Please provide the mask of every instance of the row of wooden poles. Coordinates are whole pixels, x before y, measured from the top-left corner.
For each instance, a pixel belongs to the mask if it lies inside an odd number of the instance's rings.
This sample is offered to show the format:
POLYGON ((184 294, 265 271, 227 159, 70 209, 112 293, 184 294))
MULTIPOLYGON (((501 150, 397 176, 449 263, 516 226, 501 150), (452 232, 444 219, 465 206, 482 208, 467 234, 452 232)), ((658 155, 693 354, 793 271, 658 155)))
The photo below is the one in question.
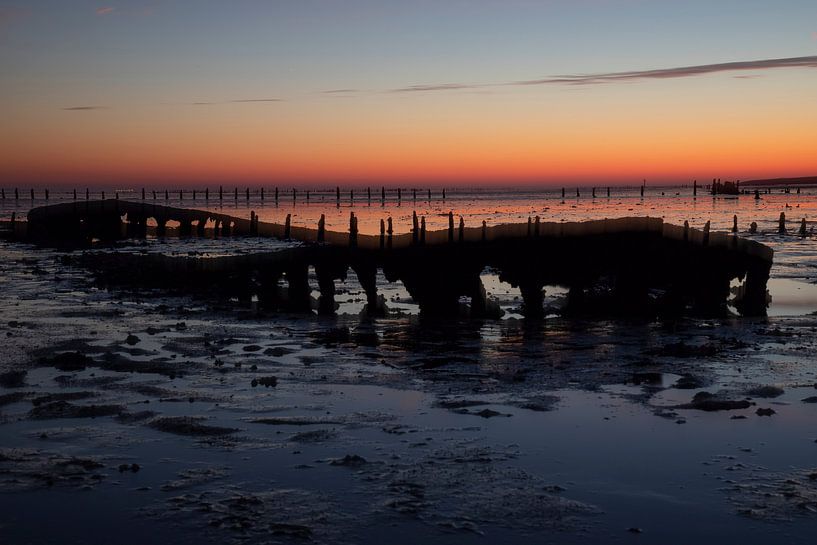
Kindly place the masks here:
MULTIPOLYGON (((182 189, 172 191, 168 190, 158 191, 141 188, 141 199, 146 200, 150 197, 154 200, 158 200, 164 192, 164 200, 167 201, 178 192, 178 200, 183 201, 186 195, 191 195, 193 200, 203 193, 205 201, 210 201, 210 191, 207 187, 203 191, 194 189, 186 191, 182 189)), ((289 191, 281 191, 275 186, 272 195, 272 199, 277 205, 284 194, 290 193, 293 203, 298 201, 299 193, 298 189, 294 188, 289 191)), ((383 185, 380 190, 380 200, 383 205, 387 200, 387 194, 396 192, 396 200, 400 203, 403 199, 403 191, 401 187, 395 190, 387 189, 383 185)), ((229 191, 225 192, 222 185, 218 190, 217 198, 220 202, 225 200, 225 194, 229 200, 229 191)), ((370 186, 365 189, 365 201, 372 203, 372 191, 370 186)), ((340 205, 342 198, 341 188, 337 186, 335 191, 336 203, 340 205)), ((7 197, 6 188, 0 188, 0 200, 12 199, 11 194, 7 197)), ((261 203, 266 200, 265 188, 262 187, 255 195, 259 195, 261 203)), ((303 190, 302 195, 305 195, 305 201, 309 204, 312 194, 312 190, 303 190)), ((41 195, 46 201, 50 200, 50 189, 42 189, 41 195)), ((19 188, 13 188, 13 200, 20 200, 21 193, 19 188)), ((251 188, 246 188, 243 193, 247 203, 251 200, 251 188)), ((234 201, 239 201, 240 190, 236 186, 232 192, 234 201)), ((29 188, 29 195, 31 200, 35 200, 37 196, 34 188, 29 188)), ((601 194, 600 188, 591 187, 591 198, 597 198, 597 188, 601 194)), ((349 202, 355 202, 355 190, 349 190, 349 202)), ((693 196, 697 196, 699 184, 694 180, 693 185, 693 196)), ((411 189, 412 199, 416 202, 418 194, 418 189, 411 189)), ((86 200, 90 200, 92 192, 86 187, 84 196, 86 200)), ((432 201, 432 189, 426 189, 427 200, 432 201)), ((561 198, 565 199, 567 194, 566 187, 561 187, 561 198)), ((646 185, 642 184, 640 188, 640 196, 644 198, 646 185)), ((73 188, 72 193, 73 200, 77 200, 79 196, 77 190, 73 188)), ((442 200, 446 201, 446 189, 442 188, 441 193, 442 200)), ((611 188, 606 186, 606 197, 611 198, 611 188)), ((576 198, 581 197, 581 190, 577 187, 575 191, 576 198)), ((106 196, 106 192, 102 189, 99 194, 103 200, 106 196)), ((754 190, 754 196, 759 199, 760 191, 754 190)), ((114 191, 114 198, 119 199, 119 191, 114 191)), ((768 195, 772 190, 767 188, 763 192, 768 195)), ((789 188, 784 188, 784 193, 790 193, 789 188)), ((713 186, 721 180, 713 180, 713 186)), ((800 194, 800 188, 796 188, 796 193, 800 194)))
MULTIPOLYGON (((778 222, 778 234, 784 235, 789 233, 786 224, 788 223, 784 212, 781 211, 778 222)), ((808 233, 807 230, 807 223, 805 218, 802 218, 798 230, 798 235, 802 237, 806 237, 808 233)), ((739 230, 738 225, 738 216, 734 214, 733 219, 732 233, 738 233, 739 230)), ((751 234, 757 233, 757 223, 753 221, 750 225, 748 232, 751 234)), ((708 221, 705 228, 708 232, 709 225, 708 221)), ((687 224, 685 221, 685 227, 687 224)))
MULTIPOLYGON (((203 194, 205 200, 209 201, 211 196, 209 188, 205 188, 203 191, 194 189, 186 191, 182 189, 172 191, 168 190, 158 191, 141 188, 141 199, 146 201, 150 197, 154 200, 158 200, 163 192, 165 201, 170 201, 171 193, 175 195, 178 191, 178 200, 183 201, 186 195, 191 196, 193 201, 203 194)), ((282 195, 290 192, 293 202, 297 202, 299 195, 298 188, 294 188, 290 191, 279 191, 279 187, 275 187, 271 198, 276 204, 282 199, 282 195)), ((242 193, 246 201, 251 201, 251 195, 258 195, 263 203, 268 198, 264 187, 257 192, 252 193, 250 188, 246 188, 242 193)), ((222 201, 229 198, 230 191, 225 192, 223 186, 220 186, 217 193, 217 200, 222 201)), ((380 191, 380 201, 386 203, 388 194, 393 194, 395 190, 387 190, 384 185, 380 191)), ((365 191, 365 198, 368 202, 372 201, 372 187, 367 187, 365 191)), ((335 195, 337 203, 341 203, 342 197, 341 188, 336 186, 335 195)), ((396 201, 403 201, 403 188, 396 188, 396 201)), ((305 201, 309 202, 313 194, 312 190, 304 190, 300 195, 305 195, 305 201)), ((0 200, 11 199, 11 194, 7 197, 5 188, 0 188, 0 200)), ((44 200, 50 200, 50 189, 43 189, 41 194, 44 200)), ((17 187, 13 189, 13 200, 20 200, 21 193, 17 187)), ((240 193, 236 186, 232 192, 234 201, 238 201, 240 193)), ((86 187, 84 196, 86 200, 90 200, 92 194, 90 189, 86 187)), ((32 187, 29 191, 31 201, 38 197, 32 187)), ((416 202, 418 195, 418 189, 411 189, 412 197, 416 202)), ((426 189, 427 198, 430 202, 433 197, 432 189, 426 189)), ((349 193, 349 200, 353 202, 356 196, 353 188, 349 193)), ((77 190, 73 188, 72 193, 73 200, 78 200, 79 196, 77 190)), ((442 201, 446 200, 447 192, 444 187, 441 191, 442 201)), ((102 189, 99 194, 102 200, 106 198, 106 192, 102 189)), ((114 198, 119 199, 121 193, 115 190, 114 198)), ((216 196, 214 191, 213 200, 216 196)))
MULTIPOLYGON (((426 221, 425 216, 418 216, 415 210, 412 215, 412 243, 417 244, 424 244, 426 240, 426 221)), ((456 239, 462 243, 464 239, 465 222, 463 216, 459 216, 457 234, 455 238, 455 221, 453 211, 448 213, 448 242, 453 243, 456 239)), ((380 238, 382 247, 387 236, 390 246, 394 231, 392 217, 385 219, 380 218, 380 238)), ((356 245, 359 232, 358 227, 358 219, 354 212, 350 212, 349 223, 349 245, 356 245)), ((527 236, 540 236, 541 217, 537 216, 533 218, 529 216, 527 220, 527 236)), ((321 214, 317 224, 317 242, 325 242, 326 226, 325 214, 321 214)), ((788 234, 785 213, 781 212, 778 224, 778 234, 788 234)), ((251 210, 250 225, 251 234, 257 234, 259 218, 255 212, 251 210)), ((284 239, 291 239, 291 214, 286 214, 284 229, 284 239)), ((802 218, 798 233, 802 237, 807 236, 807 226, 806 219, 802 218)), ((481 236, 483 243, 487 238, 487 222, 482 219, 481 230, 481 236)), ((707 221, 703 229, 704 239, 704 245, 708 241, 711 223, 707 221)), ((738 217, 734 214, 732 233, 738 233, 738 217)), ((749 233, 753 234, 757 233, 757 223, 752 221, 749 228, 749 233)), ((684 238, 688 239, 689 221, 684 221, 684 238)))
MULTIPOLYGON (((415 210, 412 215, 412 243, 417 244, 424 244, 426 240, 426 221, 425 216, 418 216, 415 210)), ((381 246, 384 246, 386 237, 390 246, 394 231, 392 217, 380 220, 380 232, 381 246)), ((359 234, 358 219, 354 212, 350 212, 349 223, 349 242, 350 246, 356 246, 359 234)), ((317 224, 317 242, 324 242, 326 234, 326 221, 325 214, 321 214, 317 224)), ((535 222, 529 216, 528 221, 528 235, 534 234, 538 236, 540 229, 540 217, 536 215, 535 222)), ((448 242, 455 242, 455 230, 454 213, 450 211, 448 217, 448 242)), ((255 212, 251 210, 250 225, 251 234, 257 234, 259 218, 255 212)), ((284 226, 284 239, 291 239, 291 214, 286 214, 284 226)), ((457 238, 460 242, 464 241, 465 222, 463 217, 459 215, 459 225, 457 238)), ((481 224, 483 241, 487 240, 487 223, 484 219, 481 224)))

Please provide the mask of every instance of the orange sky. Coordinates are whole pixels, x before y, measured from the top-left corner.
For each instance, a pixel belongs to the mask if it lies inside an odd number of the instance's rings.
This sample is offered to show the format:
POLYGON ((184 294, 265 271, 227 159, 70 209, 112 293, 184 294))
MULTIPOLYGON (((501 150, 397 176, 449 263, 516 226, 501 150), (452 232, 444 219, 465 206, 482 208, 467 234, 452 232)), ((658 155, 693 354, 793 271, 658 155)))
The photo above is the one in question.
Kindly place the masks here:
MULTIPOLYGON (((324 92, 345 83, 325 60, 335 55, 331 49, 299 57, 289 72, 269 70, 265 63, 289 61, 292 54, 270 49, 269 57, 250 58, 213 48, 212 58, 186 55, 165 67, 162 56, 133 52, 150 45, 142 34, 133 34, 131 42, 108 51, 93 47, 138 27, 180 29, 181 20, 123 16, 112 10, 57 27, 72 40, 45 51, 49 34, 43 34, 42 58, 27 51, 21 22, 18 36, 0 34, 0 58, 12 66, 0 88, 3 105, 1 120, 0 185, 179 185, 371 185, 638 184, 643 178, 654 184, 701 180, 816 175, 817 167, 817 60, 803 68, 765 67, 763 59, 739 71, 708 64, 692 76, 670 64, 671 78, 644 76, 606 83, 519 85, 523 75, 557 74, 592 65, 580 57, 547 57, 540 63, 508 53, 499 63, 469 55, 458 64, 435 66, 425 57, 397 62, 385 57, 357 71, 354 90, 335 94, 324 92), (79 32, 108 32, 82 44, 79 32), (443 88, 448 81, 488 82, 443 88), (404 90, 418 83, 430 84, 426 91, 404 90)), ((665 52, 640 59, 610 61, 611 68, 654 69, 678 53, 665 44, 665 52)), ((374 44, 363 43, 360 54, 374 55, 374 44)), ((44 24, 33 11, 24 24, 44 24)), ((346 52, 335 61, 350 64, 356 59, 346 52)))

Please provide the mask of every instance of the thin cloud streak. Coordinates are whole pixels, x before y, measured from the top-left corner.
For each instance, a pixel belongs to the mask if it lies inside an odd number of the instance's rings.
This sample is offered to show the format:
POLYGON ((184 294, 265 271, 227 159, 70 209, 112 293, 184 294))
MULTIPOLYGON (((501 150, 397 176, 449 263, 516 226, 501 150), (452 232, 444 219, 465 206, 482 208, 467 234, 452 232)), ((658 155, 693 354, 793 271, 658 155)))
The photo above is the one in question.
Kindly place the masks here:
POLYGON ((416 92, 439 91, 465 90, 500 85, 506 85, 504 84, 473 84, 451 83, 445 83, 443 84, 415 85, 400 88, 392 89, 386 92, 393 93, 409 93, 416 92))
POLYGON ((256 99, 237 99, 218 102, 209 102, 203 101, 190 103, 191 105, 198 106, 220 105, 224 104, 239 103, 263 103, 282 102, 284 99, 276 98, 258 98, 256 99))
POLYGON ((646 80, 657 80, 692 77, 727 72, 764 70, 784 68, 817 68, 817 55, 800 57, 731 62, 659 69, 589 74, 561 75, 539 79, 523 80, 500 83, 453 83, 414 85, 383 91, 389 93, 403 93, 470 90, 495 87, 552 85, 570 85, 575 86, 623 83, 646 80))
POLYGON ((68 111, 87 111, 107 109, 106 107, 102 106, 92 106, 79 106, 65 107, 61 110, 68 111))
POLYGON ((737 71, 764 70, 780 68, 817 68, 817 56, 808 56, 790 58, 732 62, 671 68, 635 71, 580 75, 566 75, 549 78, 512 82, 507 85, 532 85, 555 84, 586 85, 622 82, 649 79, 667 79, 689 77, 724 72, 737 71))
POLYGON ((95 10, 96 15, 102 16, 110 14, 114 12, 116 8, 112 7, 100 7, 95 10))

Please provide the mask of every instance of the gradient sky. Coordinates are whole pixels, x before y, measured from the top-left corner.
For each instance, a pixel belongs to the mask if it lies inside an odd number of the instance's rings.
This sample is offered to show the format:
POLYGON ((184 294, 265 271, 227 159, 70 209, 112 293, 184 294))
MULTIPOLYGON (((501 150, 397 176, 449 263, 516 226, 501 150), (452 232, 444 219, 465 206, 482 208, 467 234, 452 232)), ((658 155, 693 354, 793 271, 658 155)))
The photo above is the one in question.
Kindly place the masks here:
POLYGON ((689 0, 462 0, 456 1, 318 0, 150 0, 142 1, 0 0, 0 185, 99 184, 128 185, 279 184, 592 184, 665 183, 716 178, 746 178, 817 175, 817 1, 689 0))

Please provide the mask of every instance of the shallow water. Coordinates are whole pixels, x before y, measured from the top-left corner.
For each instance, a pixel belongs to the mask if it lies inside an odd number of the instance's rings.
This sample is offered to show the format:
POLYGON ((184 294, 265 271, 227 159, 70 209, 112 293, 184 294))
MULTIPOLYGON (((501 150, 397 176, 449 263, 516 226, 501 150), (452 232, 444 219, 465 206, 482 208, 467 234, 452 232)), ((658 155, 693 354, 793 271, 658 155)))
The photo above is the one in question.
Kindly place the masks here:
MULTIPOLYGON (((610 542, 687 543, 693 540, 753 543, 811 543, 817 526, 817 403, 802 402, 817 395, 817 320, 812 289, 817 278, 817 240, 776 234, 776 218, 785 199, 812 210, 815 195, 765 197, 752 218, 753 199, 730 200, 699 196, 687 219, 728 230, 736 205, 765 232, 755 238, 776 247, 770 316, 765 319, 684 320, 670 323, 551 320, 531 325, 518 318, 518 294, 486 270, 484 285, 506 311, 504 320, 436 322, 420 318, 401 286, 379 282, 393 315, 374 321, 358 317, 364 299, 353 273, 337 288, 341 314, 335 318, 260 314, 252 309, 154 292, 99 290, 84 272, 61 261, 62 252, 0 241, 0 372, 26 370, 20 384, 0 385, 0 526, 6 543, 144 543, 160 536, 181 543, 319 542, 560 543, 610 542), (701 391, 746 406, 709 412, 690 404, 701 391), (56 368, 51 358, 66 351, 86 354, 85 368, 56 368), (275 376, 275 386, 263 386, 258 379, 275 376)), ((124 245, 120 250, 205 255, 251 251, 275 248, 275 240, 168 240, 124 245)), ((483 213, 507 222, 521 200, 542 213, 547 205, 518 194, 502 211, 489 195, 461 204, 475 221, 483 213)), ((622 216, 657 208, 669 217, 681 202, 648 194, 642 210, 638 196, 621 199, 622 216)), ((591 212, 566 202, 558 217, 579 218, 591 212)), ((555 303, 563 293, 550 288, 549 298, 555 303)), ((301 217, 320 212, 311 204, 301 217)), ((459 198, 450 192, 445 207, 459 198)))

